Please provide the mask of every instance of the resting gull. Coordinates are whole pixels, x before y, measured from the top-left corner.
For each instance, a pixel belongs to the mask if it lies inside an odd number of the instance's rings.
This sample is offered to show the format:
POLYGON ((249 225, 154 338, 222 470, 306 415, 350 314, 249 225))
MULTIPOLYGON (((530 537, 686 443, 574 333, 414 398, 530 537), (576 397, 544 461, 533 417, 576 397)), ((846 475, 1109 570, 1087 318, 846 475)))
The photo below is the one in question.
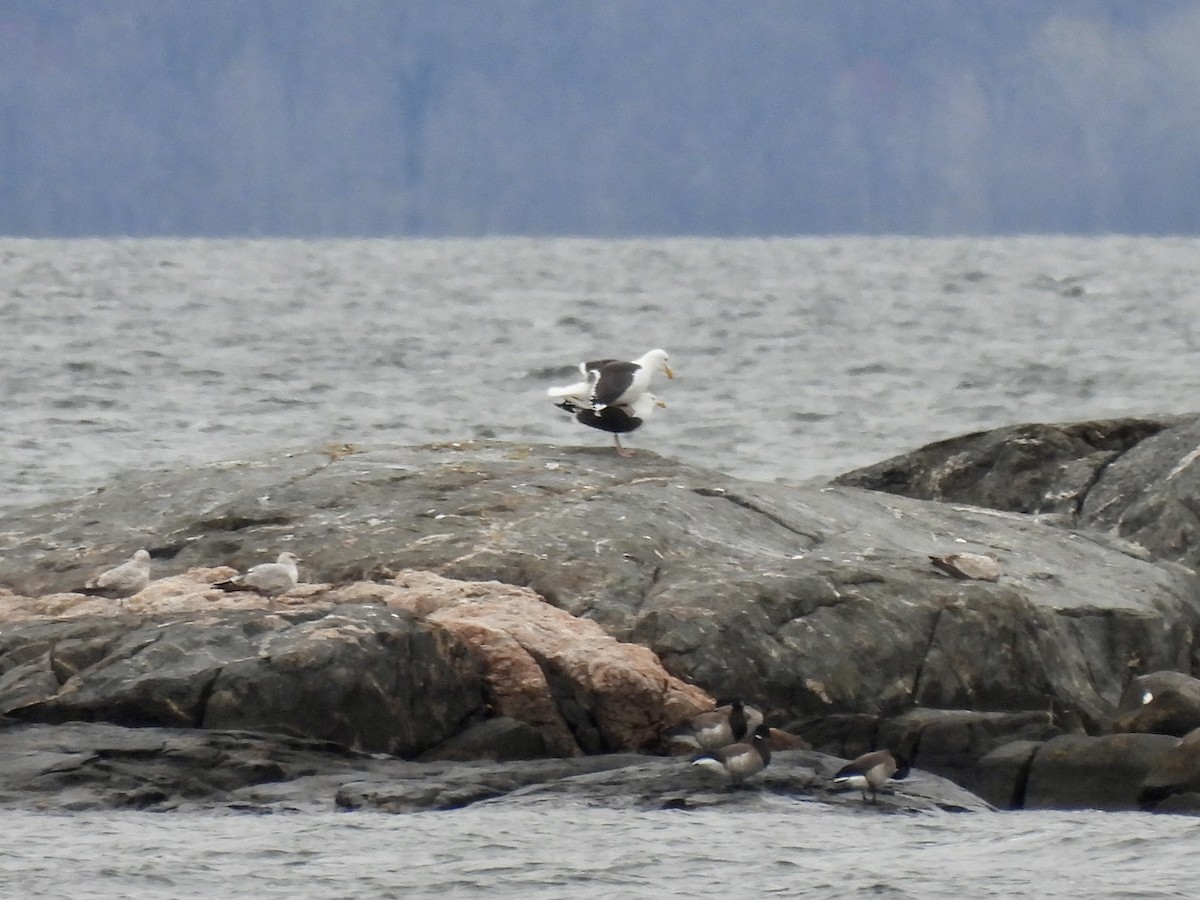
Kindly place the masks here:
POLYGON ((929 560, 934 567, 954 578, 980 580, 994 582, 998 581, 1002 573, 997 557, 992 553, 984 554, 965 552, 942 555, 930 555, 929 560))
POLYGON ((299 580, 298 557, 290 552, 281 552, 275 562, 255 565, 242 575, 235 576, 227 581, 217 582, 214 587, 227 591, 251 591, 271 597, 284 593, 296 586, 299 580))
POLYGON ((107 570, 86 582, 81 593, 112 598, 123 598, 131 596, 143 590, 150 583, 150 553, 144 549, 138 549, 129 560, 113 568, 107 570))

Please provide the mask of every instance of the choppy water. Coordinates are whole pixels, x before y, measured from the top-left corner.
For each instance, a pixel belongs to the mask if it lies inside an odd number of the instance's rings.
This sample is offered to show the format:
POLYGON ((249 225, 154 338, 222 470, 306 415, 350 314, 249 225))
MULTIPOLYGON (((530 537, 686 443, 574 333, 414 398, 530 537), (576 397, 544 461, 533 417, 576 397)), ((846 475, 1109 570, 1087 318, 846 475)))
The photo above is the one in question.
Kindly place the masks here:
MULTIPOLYGON (((282 446, 478 438, 604 444, 606 436, 580 429, 548 405, 544 388, 573 376, 572 363, 599 355, 634 356, 658 344, 669 349, 679 377, 655 388, 671 405, 627 443, 753 479, 796 481, 844 471, 949 435, 1009 423, 1199 410, 1200 239, 1100 239, 931 240, 846 238, 751 241, 666 240, 617 242, 564 240, 264 242, 0 240, 0 463, 0 512, 97 487, 116 471, 225 459, 282 446)), ((580 807, 517 809, 494 806, 411 816, 330 813, 263 816, 0 813, 0 897, 297 897, 454 896, 591 897, 724 895, 938 897, 1183 897, 1195 894, 1197 820, 1136 814, 872 815, 780 801, 755 810, 641 813, 580 807)))
POLYGON ((7 474, 0 511, 99 486, 116 470, 222 459, 285 446, 344 442, 459 440, 476 438, 604 444, 607 436, 581 428, 545 401, 545 387, 573 378, 572 364, 599 355, 634 357, 654 345, 668 348, 679 377, 655 388, 670 404, 629 443, 749 478, 792 481, 844 471, 953 434, 1015 422, 1196 410, 1200 240, 1106 238, 944 240, 851 238, 724 241, 691 239, 617 242, 576 240, 398 241, 0 241, 0 334, 6 335, 0 373, 0 469, 7 474))
POLYGON ((1147 814, 1015 813, 981 816, 945 814, 912 816, 826 809, 814 804, 781 801, 773 807, 751 811, 641 812, 576 807, 524 809, 488 805, 458 811, 395 816, 371 813, 258 816, 111 813, 66 815, 0 813, 6 837, 0 848, 0 896, 30 898, 255 898, 498 897, 545 898, 774 896, 778 897, 991 898, 1023 896, 1053 898, 1194 898, 1200 820, 1147 814))

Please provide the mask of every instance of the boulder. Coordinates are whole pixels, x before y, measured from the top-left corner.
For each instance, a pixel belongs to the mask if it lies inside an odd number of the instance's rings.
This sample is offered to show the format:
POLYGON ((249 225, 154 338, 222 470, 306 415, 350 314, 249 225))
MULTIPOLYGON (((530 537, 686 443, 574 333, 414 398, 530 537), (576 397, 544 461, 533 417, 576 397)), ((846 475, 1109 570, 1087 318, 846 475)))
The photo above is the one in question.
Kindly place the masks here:
POLYGON ((704 691, 667 673, 656 656, 642 646, 616 640, 595 623, 550 606, 531 590, 492 582, 463 582, 427 572, 409 571, 394 578, 391 588, 361 583, 331 592, 334 599, 361 601, 369 595, 390 607, 406 609, 458 636, 477 656, 489 688, 488 706, 494 713, 535 727, 553 755, 569 756, 587 753, 654 750, 661 747, 661 732, 713 706, 713 700, 704 691))
POLYGON ((912 760, 920 759, 922 769, 950 779, 968 790, 981 794, 996 805, 1007 805, 984 792, 978 769, 979 761, 1000 746, 1014 741, 1039 742, 1064 733, 1064 726, 1045 710, 1010 712, 982 712, 967 710, 939 710, 922 708, 910 710, 881 724, 875 746, 892 748, 912 760))
POLYGON ((1034 754, 1029 770, 1022 805, 1024 809, 1078 809, 1085 808, 1109 810, 1137 809, 1144 780, 1158 759, 1179 741, 1166 735, 1122 734, 1099 736, 1069 734, 1054 738, 1040 745, 1034 754))
POLYGON ((1171 741, 1165 750, 1155 759, 1138 786, 1137 801, 1140 808, 1167 811, 1195 812, 1197 795, 1200 790, 1200 729, 1196 729, 1178 740, 1171 741))
POLYGON ((1010 426, 933 443, 910 453, 839 476, 837 483, 917 498, 969 504, 1002 510, 1047 515, 1045 520, 1115 535, 1134 548, 1142 548, 1154 557, 1180 562, 1194 569, 1200 567, 1200 526, 1194 511, 1200 501, 1200 414, 1156 416, 1057 425, 1037 424, 1010 426))
POLYGON ((1080 512, 1080 523, 1095 530, 1111 530, 1125 539, 1144 547, 1159 558, 1178 561, 1194 569, 1200 567, 1200 524, 1196 513, 1200 499, 1200 416, 1190 416, 1140 442, 1110 464, 1088 493, 1080 512))
POLYGON ((1033 759, 1043 742, 1034 740, 1015 740, 998 746, 979 759, 974 779, 979 796, 1000 809, 1019 809, 1023 806, 1028 782, 1028 778, 1033 759))
POLYGON ((503 714, 544 727, 547 742, 563 755, 624 750, 653 750, 661 747, 661 732, 713 706, 712 697, 666 672, 654 654, 636 644, 617 641, 597 624, 552 607, 527 588, 513 588, 495 582, 479 583, 453 581, 428 572, 407 572, 394 582, 402 589, 389 604, 409 607, 461 637, 479 654, 491 687, 492 707, 503 714), (551 726, 565 725, 565 733, 551 726))
MULTIPOLYGON (((0 656, 0 713, 19 720, 44 722, 103 721, 125 725, 252 729, 336 742, 349 748, 410 756, 443 742, 484 712, 484 682, 470 649, 449 632, 403 611, 369 607, 343 607, 287 614, 264 610, 215 613, 195 611, 163 620, 120 616, 87 620, 65 619, 57 636, 54 622, 36 623, 33 630, 45 638, 37 656, 0 656)), ((4 629, 6 641, 24 650, 23 627, 16 625, 4 629)))
POLYGON ((477 760, 508 761, 557 757, 561 755, 548 745, 542 732, 530 724, 505 716, 500 716, 479 722, 422 754, 419 759, 423 761, 470 761, 477 760))
MULTIPOLYGON (((158 576, 177 577, 193 566, 246 566, 286 548, 298 554, 308 583, 390 582, 398 573, 418 568, 461 581, 497 581, 530 588, 549 604, 623 641, 649 647, 673 676, 718 696, 741 696, 760 706, 773 724, 833 715, 895 716, 917 706, 1018 713, 1049 707, 1058 718, 1078 717, 1092 731, 1108 728, 1130 676, 1158 670, 1189 670, 1200 601, 1196 577, 1183 567, 1154 563, 1107 539, 1052 527, 1026 515, 920 500, 848 486, 791 486, 750 483, 641 452, 629 460, 609 450, 488 443, 373 448, 335 454, 298 452, 118 480, 99 493, 34 509, 0 521, 0 581, 23 594, 62 591, 138 546, 149 547, 158 576), (996 553, 1004 574, 995 582, 952 579, 929 565, 929 556, 949 552, 996 553)), ((535 648, 534 656, 580 749, 612 748, 613 738, 593 719, 599 707, 577 702, 555 673, 575 663, 535 648)), ((1129 419, 1111 430, 1110 449, 1165 423, 1129 419)), ((468 627, 491 640, 494 625, 479 620, 468 627)), ((648 729, 636 716, 621 728, 648 729)), ((616 674, 597 673, 600 681, 617 684, 616 674)))
POLYGON ((958 503, 1028 514, 1056 514, 1073 521, 1100 475, 1121 456, 1153 436, 1190 419, 1176 416, 1148 416, 1065 424, 1020 424, 945 439, 908 453, 838 476, 836 483, 922 499, 958 503))
POLYGON ((1157 733, 1182 737, 1200 726, 1200 680, 1181 672, 1165 671, 1140 675, 1131 680, 1119 701, 1117 714, 1113 727, 1115 731, 1157 733))

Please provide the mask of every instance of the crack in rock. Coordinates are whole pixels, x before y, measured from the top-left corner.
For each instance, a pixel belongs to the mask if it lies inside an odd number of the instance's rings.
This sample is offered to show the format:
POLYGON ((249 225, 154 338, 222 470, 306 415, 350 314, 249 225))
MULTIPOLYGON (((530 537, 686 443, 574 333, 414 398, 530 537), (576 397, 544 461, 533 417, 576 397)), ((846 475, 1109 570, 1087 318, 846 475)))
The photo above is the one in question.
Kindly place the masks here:
POLYGON ((748 498, 724 489, 702 488, 694 488, 693 492, 701 496, 714 497, 724 499, 740 507, 763 516, 778 526, 811 542, 810 548, 822 543, 822 537, 800 529, 780 516, 764 508, 748 498))

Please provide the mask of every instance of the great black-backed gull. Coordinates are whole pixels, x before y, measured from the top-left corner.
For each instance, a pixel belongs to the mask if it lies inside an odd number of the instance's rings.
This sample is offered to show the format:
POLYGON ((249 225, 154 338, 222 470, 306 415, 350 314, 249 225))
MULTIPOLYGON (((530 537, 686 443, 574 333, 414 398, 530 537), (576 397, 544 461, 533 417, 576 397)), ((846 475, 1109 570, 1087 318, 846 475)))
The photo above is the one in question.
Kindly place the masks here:
POLYGON ((151 559, 148 550, 138 549, 129 560, 113 568, 107 570, 86 582, 82 592, 86 594, 114 598, 128 597, 141 591, 149 584, 151 559))
POLYGON ((641 427, 656 407, 666 407, 665 403, 659 400, 652 394, 646 393, 637 398, 632 404, 609 405, 600 410, 579 406, 570 399, 561 400, 557 405, 568 412, 574 414, 576 420, 586 426, 613 434, 615 449, 619 456, 628 457, 633 455, 633 451, 623 447, 620 442, 620 434, 627 434, 641 427))
POLYGON ((252 591, 272 597, 286 592, 296 586, 299 580, 298 557, 290 552, 281 552, 275 562, 255 565, 242 575, 235 576, 229 580, 215 583, 214 587, 227 591, 252 591))
POLYGON ((910 771, 910 765, 904 757, 889 750, 878 750, 861 755, 840 769, 834 776, 834 783, 859 789, 862 793, 863 801, 867 803, 867 792, 870 791, 871 802, 877 802, 877 789, 890 779, 901 780, 907 777, 910 771))
POLYGON ((768 742, 770 728, 764 724, 760 724, 754 729, 751 740, 732 744, 710 752, 693 760, 694 765, 725 772, 735 785, 769 765, 771 752, 768 742))
POLYGON ((654 372, 661 371, 673 378, 666 351, 655 348, 634 361, 604 359, 581 363, 579 367, 584 380, 567 386, 550 388, 547 393, 559 407, 573 414, 581 424, 612 433, 618 454, 622 456, 633 455, 621 446, 619 435, 633 431, 641 426, 657 406, 667 405, 649 393, 649 385, 654 372))
POLYGON ((653 374, 661 370, 669 378, 673 378, 674 374, 668 363, 668 353, 662 349, 652 349, 634 361, 624 361, 609 359, 585 362, 580 365, 581 372, 591 387, 591 407, 599 412, 609 405, 631 404, 639 397, 648 391, 653 374))

